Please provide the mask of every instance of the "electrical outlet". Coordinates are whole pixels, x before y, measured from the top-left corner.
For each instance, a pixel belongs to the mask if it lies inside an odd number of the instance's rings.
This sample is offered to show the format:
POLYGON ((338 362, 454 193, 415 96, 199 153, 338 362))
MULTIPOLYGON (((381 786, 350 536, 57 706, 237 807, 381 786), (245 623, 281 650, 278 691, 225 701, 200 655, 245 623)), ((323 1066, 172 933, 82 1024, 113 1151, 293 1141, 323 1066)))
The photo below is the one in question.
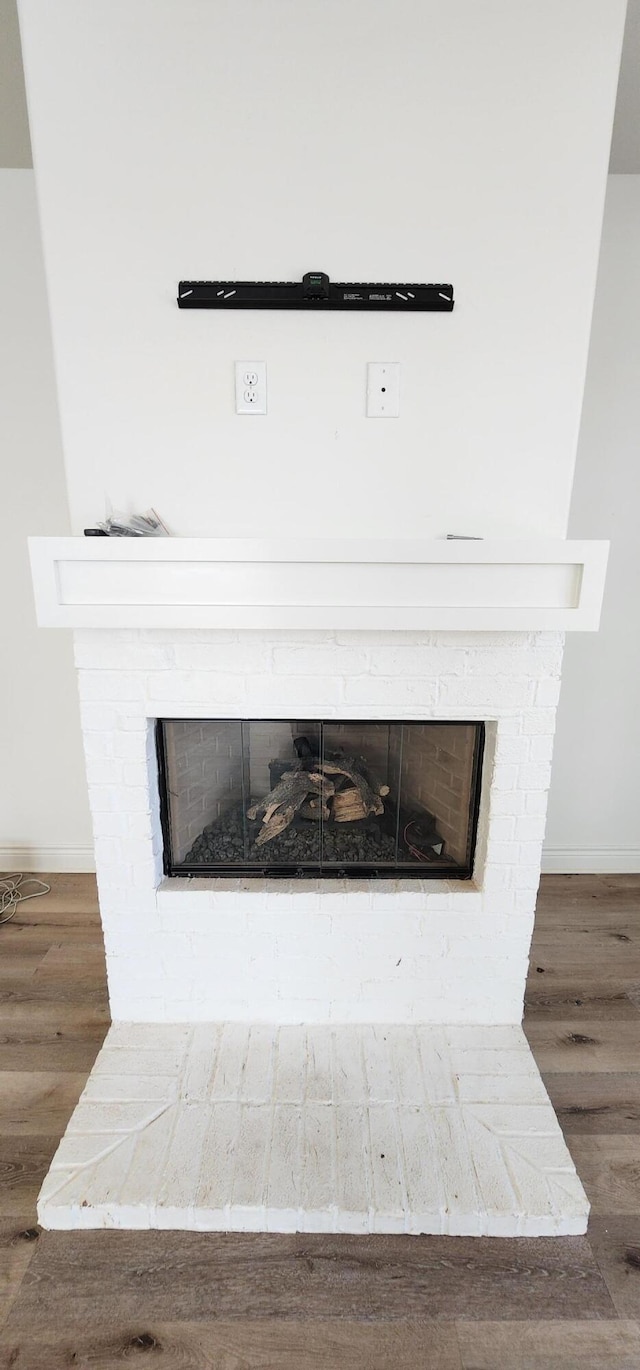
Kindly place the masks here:
POLYGON ((368 417, 398 417, 400 410, 400 365, 396 363, 369 363, 367 370, 367 405, 366 412, 368 417))
POLYGON ((235 363, 236 414, 267 414, 267 395, 266 362, 240 361, 235 363))

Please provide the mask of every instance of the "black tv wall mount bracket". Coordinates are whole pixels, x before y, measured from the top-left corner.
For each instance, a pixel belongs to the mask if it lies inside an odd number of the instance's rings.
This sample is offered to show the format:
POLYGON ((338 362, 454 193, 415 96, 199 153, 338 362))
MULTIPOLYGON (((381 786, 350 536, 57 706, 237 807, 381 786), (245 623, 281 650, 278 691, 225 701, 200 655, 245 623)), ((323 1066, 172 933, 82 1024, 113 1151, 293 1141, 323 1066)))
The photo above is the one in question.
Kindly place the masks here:
POLYGON ((453 285, 444 284, 332 283, 323 272, 307 272, 300 282, 228 281, 180 281, 177 302, 181 309, 285 309, 398 311, 407 312, 451 312, 454 306, 453 285))

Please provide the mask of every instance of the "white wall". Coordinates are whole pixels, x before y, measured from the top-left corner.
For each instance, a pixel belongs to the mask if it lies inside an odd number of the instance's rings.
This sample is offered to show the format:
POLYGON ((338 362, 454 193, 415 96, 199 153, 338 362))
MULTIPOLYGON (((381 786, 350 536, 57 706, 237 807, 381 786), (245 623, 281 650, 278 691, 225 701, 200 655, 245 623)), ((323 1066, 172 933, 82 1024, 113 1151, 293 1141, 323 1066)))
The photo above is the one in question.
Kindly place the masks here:
POLYGON ((0 169, 0 451, 1 455, 0 552, 1 617, 0 722, 0 869, 80 869, 92 867, 92 845, 80 735, 76 681, 69 633, 37 630, 26 544, 28 533, 69 532, 45 286, 32 171, 0 169))
POLYGON ((491 535, 565 535, 576 446, 625 0, 378 0, 120 0, 20 0, 31 127, 50 291, 72 521, 75 532, 103 513, 105 491, 117 505, 156 506, 178 534, 345 534, 437 536, 450 530, 491 535), (296 278, 317 267, 338 279, 452 280, 459 300, 453 315, 344 315, 183 313, 174 304, 179 277, 296 278), (402 363, 402 415, 395 422, 364 419, 365 367, 369 359, 402 363), (233 359, 264 358, 269 366, 268 417, 240 418, 233 413, 233 359))
POLYGON ((612 544, 600 635, 568 635, 550 797, 544 869, 564 871, 640 871, 640 340, 640 175, 614 175, 609 178, 598 280, 577 467, 570 522, 571 537, 609 536, 612 544))

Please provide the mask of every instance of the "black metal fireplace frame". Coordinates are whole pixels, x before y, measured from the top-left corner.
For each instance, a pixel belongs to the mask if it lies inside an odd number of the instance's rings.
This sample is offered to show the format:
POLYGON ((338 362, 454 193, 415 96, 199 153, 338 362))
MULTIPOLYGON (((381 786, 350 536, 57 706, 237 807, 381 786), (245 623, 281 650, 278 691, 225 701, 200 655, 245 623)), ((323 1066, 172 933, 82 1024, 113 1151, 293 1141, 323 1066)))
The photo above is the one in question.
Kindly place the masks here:
MULTIPOLYGON (((303 879, 445 879, 468 880, 472 878, 481 798, 481 782, 486 730, 484 721, 461 719, 450 720, 434 719, 338 719, 322 720, 338 725, 348 725, 356 722, 360 725, 386 724, 401 726, 410 723, 433 723, 439 726, 472 726, 475 731, 466 861, 462 864, 444 859, 439 863, 419 865, 398 863, 393 867, 359 864, 321 867, 316 862, 297 866, 280 866, 267 862, 263 865, 247 863, 181 863, 172 860, 168 789, 169 777, 166 750, 165 725, 170 722, 194 722, 193 718, 158 718, 155 725, 155 737, 158 771, 160 820, 163 840, 163 871, 167 877, 303 879)), ((197 721, 226 723, 233 722, 257 723, 282 720, 250 719, 202 719, 197 721)))

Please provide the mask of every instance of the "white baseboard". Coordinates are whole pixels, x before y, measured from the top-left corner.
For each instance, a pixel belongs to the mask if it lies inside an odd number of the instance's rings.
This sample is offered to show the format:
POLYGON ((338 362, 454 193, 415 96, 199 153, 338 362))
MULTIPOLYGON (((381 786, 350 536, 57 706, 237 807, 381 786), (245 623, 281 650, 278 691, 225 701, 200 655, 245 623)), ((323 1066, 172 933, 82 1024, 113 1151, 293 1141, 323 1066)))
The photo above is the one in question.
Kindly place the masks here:
POLYGON ((93 847, 66 846, 62 847, 37 847, 33 846, 17 847, 0 846, 0 872, 43 872, 64 873, 95 872, 95 860, 93 847))
MULTIPOLYGON (((548 874, 618 874, 640 873, 640 849, 628 848, 579 849, 545 848, 542 859, 542 872, 548 874)), ((0 847, 0 871, 45 872, 69 873, 96 872, 93 847, 0 847)))
POLYGON ((542 857, 542 874, 619 874, 640 873, 640 849, 629 848, 575 849, 549 848, 545 847, 542 857))

